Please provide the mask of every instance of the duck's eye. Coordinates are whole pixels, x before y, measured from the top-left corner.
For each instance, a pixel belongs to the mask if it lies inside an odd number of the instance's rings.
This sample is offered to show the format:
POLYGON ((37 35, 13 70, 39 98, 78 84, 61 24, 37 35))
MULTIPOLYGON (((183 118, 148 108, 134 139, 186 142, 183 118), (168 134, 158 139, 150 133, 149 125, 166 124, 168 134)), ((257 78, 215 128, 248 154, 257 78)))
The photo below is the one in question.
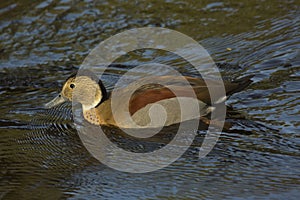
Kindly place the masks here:
POLYGON ((75 85, 74 84, 70 84, 70 88, 73 88, 71 89, 75 88, 75 85))

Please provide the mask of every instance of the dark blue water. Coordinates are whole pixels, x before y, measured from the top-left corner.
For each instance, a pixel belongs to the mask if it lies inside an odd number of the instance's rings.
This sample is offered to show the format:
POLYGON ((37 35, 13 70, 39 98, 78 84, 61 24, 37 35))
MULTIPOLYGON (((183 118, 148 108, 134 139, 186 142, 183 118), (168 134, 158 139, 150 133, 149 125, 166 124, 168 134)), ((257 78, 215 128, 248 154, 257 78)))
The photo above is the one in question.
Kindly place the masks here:
MULTIPOLYGON (((299 196, 300 178, 299 150, 300 146, 300 96, 300 41, 299 37, 300 17, 298 1, 220 1, 216 2, 202 1, 186 1, 182 2, 170 1, 129 2, 117 1, 53 1, 0 1, 0 115, 0 198, 5 199, 190 199, 295 199, 299 196), (224 77, 235 78, 247 75, 254 75, 253 82, 248 88, 232 96, 227 103, 244 117, 229 116, 233 128, 224 131, 214 149, 203 160, 198 158, 198 142, 204 138, 204 134, 200 130, 193 146, 177 161, 164 169, 145 174, 133 174, 116 171, 102 164, 91 156, 82 144, 72 123, 71 104, 66 104, 51 110, 44 110, 42 105, 54 97, 69 74, 77 69, 85 57, 98 43, 111 36, 124 30, 146 26, 154 26, 170 28, 186 34, 196 40, 208 50, 224 77)), ((133 52, 118 61, 122 63, 131 64, 148 63, 154 61, 174 66, 174 68, 186 73, 192 72, 183 61, 164 52, 151 50, 133 52)), ((111 88, 116 79, 130 68, 124 65, 113 68, 104 77, 104 83, 111 88)), ((135 148, 131 141, 129 147, 135 148)))

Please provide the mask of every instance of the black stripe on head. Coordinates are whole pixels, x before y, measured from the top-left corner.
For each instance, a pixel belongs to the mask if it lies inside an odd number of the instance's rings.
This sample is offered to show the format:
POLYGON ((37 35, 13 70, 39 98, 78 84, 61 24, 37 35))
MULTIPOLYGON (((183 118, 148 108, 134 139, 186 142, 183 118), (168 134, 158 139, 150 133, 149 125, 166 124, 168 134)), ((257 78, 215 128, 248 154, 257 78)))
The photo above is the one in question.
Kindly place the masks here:
POLYGON ((76 72, 72 72, 70 76, 66 79, 66 81, 70 79, 71 78, 75 78, 77 74, 77 70, 76 72))
POLYGON ((109 97, 106 89, 102 81, 99 79, 98 83, 100 87, 102 94, 102 98, 98 105, 96 107, 100 105, 102 102, 106 101, 109 97))

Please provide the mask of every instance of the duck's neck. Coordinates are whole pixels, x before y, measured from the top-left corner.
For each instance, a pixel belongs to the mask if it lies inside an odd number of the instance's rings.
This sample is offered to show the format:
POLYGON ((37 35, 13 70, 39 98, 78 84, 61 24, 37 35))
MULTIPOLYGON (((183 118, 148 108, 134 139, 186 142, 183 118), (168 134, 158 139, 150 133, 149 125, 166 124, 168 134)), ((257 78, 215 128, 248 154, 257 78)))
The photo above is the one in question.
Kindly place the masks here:
POLYGON ((86 120, 90 123, 96 125, 104 125, 113 124, 114 121, 113 120, 111 116, 112 116, 110 108, 110 102, 108 101, 104 101, 103 103, 93 108, 85 108, 83 105, 83 115, 86 120), (105 109, 106 108, 108 109, 105 109))
POLYGON ((99 81, 99 85, 101 89, 102 95, 101 101, 94 107, 93 108, 82 105, 83 113, 84 118, 90 123, 96 125, 103 125, 107 123, 104 120, 97 111, 101 106, 102 108, 103 103, 107 101, 108 100, 110 95, 106 90, 104 86, 101 81, 99 81))
POLYGON ((97 116, 97 113, 95 108, 90 108, 92 109, 83 109, 83 115, 86 120, 90 123, 96 125, 101 125, 101 121, 100 117, 97 116))

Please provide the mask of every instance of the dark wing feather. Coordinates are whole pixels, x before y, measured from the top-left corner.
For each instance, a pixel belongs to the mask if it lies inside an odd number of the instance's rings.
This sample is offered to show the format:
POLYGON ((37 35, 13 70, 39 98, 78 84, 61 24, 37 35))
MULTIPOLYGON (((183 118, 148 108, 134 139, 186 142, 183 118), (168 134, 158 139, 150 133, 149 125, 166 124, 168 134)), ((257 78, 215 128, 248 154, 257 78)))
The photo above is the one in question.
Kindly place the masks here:
POLYGON ((231 82, 227 81, 222 81, 214 80, 210 79, 205 81, 202 79, 187 76, 183 77, 189 82, 188 83, 183 80, 182 77, 170 76, 160 76, 158 77, 151 77, 151 79, 154 83, 156 81, 161 84, 148 84, 144 85, 135 91, 131 97, 129 104, 129 111, 132 116, 137 110, 138 110, 144 107, 148 104, 153 103, 166 99, 177 97, 195 97, 195 94, 199 100, 205 103, 210 105, 214 102, 221 98, 224 93, 220 92, 221 88, 221 84, 224 83, 226 95, 230 95, 243 89, 251 83, 250 76, 231 82), (215 99, 211 99, 211 96, 208 89, 207 84, 211 87, 213 87, 212 91, 217 93, 214 94, 215 99), (171 89, 176 92, 174 94, 168 87, 173 88, 171 89), (193 91, 188 88, 192 87, 193 91))

